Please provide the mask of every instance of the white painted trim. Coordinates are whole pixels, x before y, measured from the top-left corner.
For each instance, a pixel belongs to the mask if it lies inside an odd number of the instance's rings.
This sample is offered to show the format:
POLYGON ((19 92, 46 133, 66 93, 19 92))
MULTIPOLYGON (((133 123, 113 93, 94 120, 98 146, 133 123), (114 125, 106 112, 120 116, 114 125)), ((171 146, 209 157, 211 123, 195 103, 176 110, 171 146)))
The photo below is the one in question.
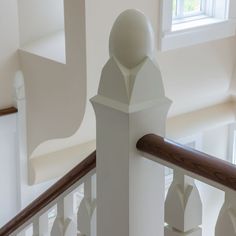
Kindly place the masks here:
POLYGON ((224 6, 222 9, 222 1, 216 0, 214 5, 215 6, 213 19, 209 14, 209 17, 204 19, 199 19, 195 21, 179 24, 173 27, 172 22, 172 0, 161 0, 160 15, 160 26, 159 49, 162 51, 171 50, 179 48, 186 47, 198 44, 220 39, 233 36, 235 35, 236 25, 235 19, 236 11, 231 9, 234 3, 232 0, 229 2, 225 0, 224 6), (219 12, 220 8, 223 12, 219 12))
POLYGON ((163 36, 161 40, 160 48, 162 51, 171 50, 184 47, 187 47, 198 44, 221 39, 233 36, 235 35, 235 22, 233 21, 221 21, 223 22, 213 23, 215 24, 206 25, 189 29, 177 31, 165 34, 163 36))

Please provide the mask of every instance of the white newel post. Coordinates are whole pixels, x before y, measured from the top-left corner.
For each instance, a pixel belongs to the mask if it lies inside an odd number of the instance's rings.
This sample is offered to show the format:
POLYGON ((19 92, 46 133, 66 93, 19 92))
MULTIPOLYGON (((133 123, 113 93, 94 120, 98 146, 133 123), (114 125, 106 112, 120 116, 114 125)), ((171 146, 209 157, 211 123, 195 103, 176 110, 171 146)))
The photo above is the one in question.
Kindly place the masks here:
POLYGON ((114 25, 110 37, 110 58, 103 69, 98 94, 92 100, 96 115, 97 123, 97 236, 164 236, 164 167, 142 157, 136 148, 136 143, 144 134, 155 133, 164 136, 167 113, 171 102, 165 96, 161 73, 158 67, 153 61, 153 55, 155 51, 153 30, 149 21, 143 14, 135 10, 127 10, 119 16, 114 25))
POLYGON ((231 190, 229 190, 225 192, 225 200, 224 205, 223 205, 219 215, 218 218, 215 230, 215 236, 236 236, 236 195, 235 191, 231 190))
POLYGON ((200 197, 199 192, 194 182, 194 179, 190 177, 184 175, 184 173, 174 169, 174 176, 173 181, 170 187, 166 198, 165 207, 165 222, 168 224, 165 228, 165 236, 202 236, 202 229, 198 226, 201 226, 202 222, 202 203, 200 197))

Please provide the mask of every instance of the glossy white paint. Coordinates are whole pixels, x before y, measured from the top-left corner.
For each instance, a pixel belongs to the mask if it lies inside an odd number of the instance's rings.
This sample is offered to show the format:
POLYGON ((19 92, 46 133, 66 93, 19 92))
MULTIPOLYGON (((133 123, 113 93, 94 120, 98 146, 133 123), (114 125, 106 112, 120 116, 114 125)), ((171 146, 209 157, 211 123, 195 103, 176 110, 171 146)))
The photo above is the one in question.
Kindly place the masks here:
MULTIPOLYGON (((147 55, 150 50, 146 49, 141 54, 135 53, 129 57, 131 59, 129 63, 113 50, 110 51, 110 58, 104 67, 102 73, 98 93, 92 100, 96 115, 97 125, 97 236, 118 236, 122 235, 137 236, 150 235, 148 236, 163 235, 164 211, 164 167, 163 167, 143 158, 136 150, 136 141, 143 135, 149 132, 159 133, 161 135, 165 135, 165 122, 168 110, 171 102, 165 96, 161 75, 159 69, 147 55), (141 62, 136 66, 137 60, 141 62), (129 65, 135 65, 131 69, 129 65), (148 225, 146 220, 148 216, 148 225), (139 56, 143 54, 142 58, 139 56)), ((147 27, 140 32, 150 35, 149 22, 140 12, 134 10, 130 10, 119 16, 116 22, 122 22, 125 26, 136 23, 136 27, 147 27), (147 22, 143 25, 143 18, 147 22), (130 14, 128 18, 126 14, 130 14)), ((122 52, 127 46, 119 43, 126 40, 126 35, 120 34, 117 46, 122 52)), ((135 28, 130 28, 129 35, 131 35, 131 43, 135 42, 134 36, 136 32, 135 28)), ((116 44, 117 42, 111 33, 110 44, 116 44)), ((111 32, 116 32, 116 26, 119 30, 120 25, 115 23, 111 32)), ((146 41, 142 41, 141 49, 145 48, 146 41)), ((135 49, 139 52, 139 46, 135 49)), ((140 38, 144 38, 143 34, 140 38)))
POLYGON ((202 227, 201 229, 202 221, 202 204, 199 192, 195 184, 194 179, 183 174, 185 173, 175 170, 174 171, 173 181, 168 191, 165 203, 165 222, 168 224, 165 228, 165 236, 183 235, 190 236, 202 236, 202 227))
POLYGON ((155 45, 154 31, 149 21, 146 20, 146 16, 140 13, 140 15, 135 14, 132 10, 127 10, 122 13, 117 19, 111 31, 109 44, 110 57, 114 56, 126 67, 130 69, 140 64, 145 57, 149 57, 152 58, 154 53, 155 45))

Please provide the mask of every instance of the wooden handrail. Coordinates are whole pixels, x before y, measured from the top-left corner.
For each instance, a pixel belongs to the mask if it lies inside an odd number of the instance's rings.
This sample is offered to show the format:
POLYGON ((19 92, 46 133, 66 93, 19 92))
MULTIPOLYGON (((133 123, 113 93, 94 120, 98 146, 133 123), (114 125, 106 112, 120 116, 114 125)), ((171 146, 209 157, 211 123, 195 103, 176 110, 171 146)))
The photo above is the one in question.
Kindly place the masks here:
POLYGON ((8 107, 10 108, 0 109, 0 116, 3 116, 13 114, 18 112, 17 108, 13 107, 8 107))
POLYGON ((41 210, 54 200, 68 189, 96 167, 96 153, 95 151, 69 172, 62 178, 39 197, 35 200, 15 217, 0 229, 0 236, 6 236, 12 233, 21 226, 29 220, 41 210))
POLYGON ((211 156, 195 150, 184 146, 159 136, 152 134, 148 134, 141 138, 137 143, 137 148, 141 151, 152 155, 167 162, 171 163, 179 167, 198 175, 206 178, 236 191, 236 166, 228 162, 211 156))

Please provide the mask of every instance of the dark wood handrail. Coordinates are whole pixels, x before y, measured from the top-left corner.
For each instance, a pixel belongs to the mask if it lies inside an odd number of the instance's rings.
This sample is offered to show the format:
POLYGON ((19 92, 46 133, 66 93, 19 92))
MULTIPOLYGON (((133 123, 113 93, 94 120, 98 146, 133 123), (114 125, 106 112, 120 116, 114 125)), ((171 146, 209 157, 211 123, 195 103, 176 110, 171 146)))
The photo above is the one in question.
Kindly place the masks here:
POLYGON ((8 236, 25 223, 29 220, 41 210, 54 200, 68 189, 96 167, 96 153, 95 151, 69 172, 62 178, 39 197, 35 200, 15 217, 0 229, 0 236, 8 236))
POLYGON ((17 108, 13 107, 8 107, 10 108, 0 109, 0 116, 3 116, 13 114, 18 112, 17 108))
POLYGON ((143 137, 138 141, 137 146, 139 150, 152 155, 158 158, 173 164, 186 170, 208 179, 225 186, 231 189, 236 190, 236 166, 228 162, 211 156, 195 150, 184 146, 159 136, 152 134, 148 134, 143 137))

